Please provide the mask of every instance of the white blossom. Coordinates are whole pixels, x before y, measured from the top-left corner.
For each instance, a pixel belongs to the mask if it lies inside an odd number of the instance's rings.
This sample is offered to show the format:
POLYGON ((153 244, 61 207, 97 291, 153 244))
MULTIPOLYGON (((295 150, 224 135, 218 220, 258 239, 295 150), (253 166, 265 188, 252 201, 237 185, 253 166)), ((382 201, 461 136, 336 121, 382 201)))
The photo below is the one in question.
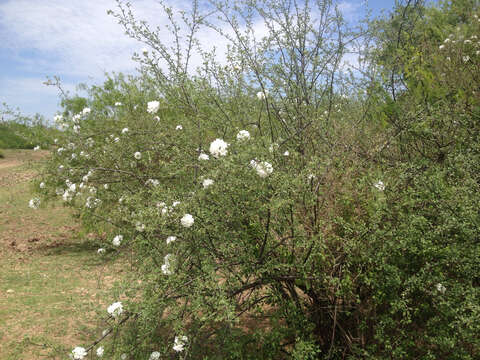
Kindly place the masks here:
POLYGON ((160 182, 158 179, 148 179, 145 184, 147 185, 151 185, 155 187, 159 186, 160 182))
POLYGON ((105 347, 101 346, 96 350, 96 353, 98 357, 102 357, 104 353, 104 348, 105 347))
POLYGON ((97 253, 101 255, 105 253, 106 251, 106 249, 104 248, 99 248, 97 251, 97 253))
POLYGON ((160 106, 160 105, 159 101, 151 101, 147 103, 147 112, 150 113, 156 113, 158 110, 160 106))
POLYGON ((467 55, 462 57, 464 63, 468 62, 470 59, 471 58, 467 55))
POLYGON ((63 120, 63 116, 61 115, 55 115, 54 118, 54 122, 57 123, 61 122, 63 120))
POLYGON ((112 303, 107 309, 107 312, 113 317, 115 318, 119 316, 123 313, 123 307, 121 303, 122 302, 114 302, 116 303, 112 303))
POLYGON ((161 269, 162 273, 166 275, 172 275, 173 273, 172 267, 170 262, 173 257, 173 255, 171 254, 167 254, 164 258, 164 264, 162 264, 161 269))
POLYGON ((204 179, 202 184, 204 189, 205 189, 214 183, 214 180, 210 179, 204 179))
POLYGON ((182 217, 181 222, 182 226, 188 228, 192 226, 194 222, 194 219, 192 215, 190 214, 186 214, 182 217))
POLYGON ((256 160, 251 160, 250 162, 250 166, 254 168, 259 176, 263 178, 267 177, 269 175, 273 172, 273 168, 271 164, 265 161, 263 162, 259 162, 256 160))
POLYGON ((40 150, 40 146, 38 145, 34 147, 33 150, 36 151, 40 150))
POLYGON ((177 125, 176 128, 176 130, 182 130, 183 128, 183 126, 181 125, 177 125))
POLYGON ((162 273, 166 275, 172 275, 173 271, 172 273, 171 267, 169 263, 165 263, 167 264, 162 264, 161 269, 162 273))
POLYGON ((67 189, 62 196, 62 198, 65 202, 69 202, 73 199, 74 193, 70 191, 67 189))
POLYGON ((277 149, 279 145, 276 143, 272 143, 269 147, 269 152, 271 152, 271 153, 275 151, 277 149))
POLYGON ((126 360, 127 358, 127 354, 125 353, 123 353, 120 358, 122 359, 120 360, 126 360))
POLYGON ((439 48, 440 50, 444 49, 445 45, 443 45, 443 44, 439 46, 439 48))
POLYGON ((285 156, 289 156, 290 155, 288 150, 284 152, 283 155, 285 156))
POLYGON ((257 92, 257 94, 256 95, 259 100, 264 100, 269 93, 268 90, 263 91, 265 92, 261 91, 257 92))
POLYGON ((198 158, 198 160, 209 160, 209 155, 204 153, 201 153, 198 158))
POLYGON ((97 207, 101 202, 101 200, 91 196, 90 196, 88 197, 87 197, 85 206, 88 208, 93 209, 97 207))
POLYGON ((134 153, 134 155, 135 159, 140 160, 142 156, 142 155, 141 153, 137 151, 137 152, 134 153))
POLYGON ((149 358, 149 360, 159 360, 160 358, 160 353, 157 351, 153 351, 155 352, 152 352, 149 358))
POLYGON ((91 111, 91 109, 87 107, 83 109, 82 112, 82 113, 84 116, 89 114, 91 111))
POLYGON ((246 130, 240 130, 236 136, 237 140, 241 141, 250 139, 250 133, 246 130))
POLYGON ((137 231, 142 232, 145 230, 145 225, 139 221, 137 221, 135 225, 137 231))
POLYGON ((103 186, 105 190, 108 190, 109 188, 109 184, 104 184, 103 186))
POLYGON ((33 209, 37 209, 40 204, 40 199, 38 198, 34 198, 29 201, 29 207, 33 209))
POLYGON ((187 344, 188 338, 185 336, 176 336, 174 340, 174 342, 173 349, 177 352, 182 352, 184 349, 186 342, 187 344))
POLYGON ((115 106, 121 106, 124 105, 120 102, 115 102, 115 106))
POLYGON ((373 185, 379 190, 382 191, 386 190, 385 189, 385 184, 380 180, 378 181, 373 185))
POLYGON ((440 283, 437 283, 436 286, 437 291, 443 294, 446 292, 446 287, 440 283))
POLYGON ((175 236, 168 236, 166 240, 167 245, 175 241, 176 241, 177 237, 175 236))
POLYGON ((117 235, 113 238, 112 243, 113 245, 117 247, 120 246, 120 245, 123 240, 123 235, 117 235))
POLYGON ((209 149, 211 154, 216 158, 220 156, 226 156, 227 154, 227 147, 230 145, 223 140, 218 138, 212 142, 209 149))
POLYGON ((142 48, 142 50, 141 50, 144 55, 148 54, 148 49, 146 48, 142 48))
POLYGON ((45 182, 41 182, 39 185, 39 186, 41 189, 45 188, 46 185, 45 182))
POLYGON ((57 153, 60 154, 64 151, 65 151, 65 148, 61 147, 57 149, 57 153))
POLYGON ((159 122, 160 121, 160 117, 159 116, 155 116, 154 119, 155 121, 159 122))
POLYGON ((81 360, 88 355, 85 348, 81 347, 75 347, 72 351, 72 355, 74 360, 81 360))
POLYGON ((126 134, 129 130, 128 128, 123 128, 121 132, 122 134, 126 134))

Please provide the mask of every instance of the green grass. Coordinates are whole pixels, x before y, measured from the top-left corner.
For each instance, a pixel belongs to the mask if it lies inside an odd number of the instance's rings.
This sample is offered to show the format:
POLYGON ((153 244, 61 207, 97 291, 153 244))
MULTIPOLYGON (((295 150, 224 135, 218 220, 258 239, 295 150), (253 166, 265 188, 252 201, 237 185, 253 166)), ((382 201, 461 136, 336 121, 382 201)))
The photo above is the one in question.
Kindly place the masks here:
POLYGON ((82 231, 81 227, 73 221, 68 210, 59 203, 42 207, 37 210, 28 209, 28 201, 32 196, 29 180, 34 177, 41 153, 30 151, 17 151, 7 150, 5 159, 0 162, 0 359, 64 359, 74 346, 87 345, 105 329, 106 308, 114 299, 108 294, 122 268, 120 264, 98 256, 96 241, 82 231))

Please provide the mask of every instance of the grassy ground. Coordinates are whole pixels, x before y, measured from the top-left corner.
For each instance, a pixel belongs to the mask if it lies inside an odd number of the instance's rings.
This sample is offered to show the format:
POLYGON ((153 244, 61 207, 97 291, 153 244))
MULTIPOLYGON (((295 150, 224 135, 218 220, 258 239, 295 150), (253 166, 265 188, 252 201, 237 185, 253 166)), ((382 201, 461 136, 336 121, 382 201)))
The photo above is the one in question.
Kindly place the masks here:
POLYGON ((28 208, 28 200, 32 197, 30 181, 36 175, 38 167, 47 152, 25 150, 3 150, 4 158, 0 158, 0 359, 65 359, 73 347, 87 345, 102 332, 106 325, 102 319, 106 317, 106 307, 115 300, 108 295, 108 291, 119 277, 122 270, 120 264, 111 262, 96 255, 95 234, 87 234, 71 219, 69 211, 59 203, 35 210, 28 208))

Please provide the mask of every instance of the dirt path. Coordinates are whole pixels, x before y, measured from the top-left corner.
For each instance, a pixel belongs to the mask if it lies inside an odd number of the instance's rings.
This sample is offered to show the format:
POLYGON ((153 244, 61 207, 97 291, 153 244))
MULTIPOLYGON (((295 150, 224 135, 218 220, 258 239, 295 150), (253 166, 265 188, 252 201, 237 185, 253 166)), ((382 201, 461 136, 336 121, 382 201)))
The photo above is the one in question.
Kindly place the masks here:
POLYGON ((34 165, 46 154, 30 151, 6 151, 6 159, 0 159, 0 360, 29 359, 65 359, 73 347, 87 345, 105 328, 106 308, 112 301, 109 291, 122 269, 106 257, 100 258, 96 252, 98 245, 93 234, 85 234, 80 226, 73 221, 69 210, 59 203, 33 210, 28 207, 28 200, 33 197, 29 180, 38 174, 34 165))

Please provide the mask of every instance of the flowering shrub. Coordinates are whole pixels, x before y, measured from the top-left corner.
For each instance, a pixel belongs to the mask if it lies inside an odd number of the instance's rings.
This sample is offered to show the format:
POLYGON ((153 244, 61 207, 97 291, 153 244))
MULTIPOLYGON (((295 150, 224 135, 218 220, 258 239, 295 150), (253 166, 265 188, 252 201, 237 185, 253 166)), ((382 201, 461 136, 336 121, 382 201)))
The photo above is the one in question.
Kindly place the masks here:
MULTIPOLYGON (((354 39, 328 0, 313 9, 325 22, 315 25, 309 6, 292 14, 287 2, 264 1, 242 4, 248 11, 215 2, 211 4, 225 23, 204 19, 195 5, 190 12, 191 21, 181 14, 190 32, 183 38, 179 27, 171 26, 179 51, 176 58, 147 25, 136 21, 128 4, 120 3, 120 11, 115 15, 128 33, 151 47, 136 57, 142 67, 142 76, 126 80, 120 76, 92 89, 85 108, 56 119, 64 130, 53 151, 39 193, 47 197, 61 196, 67 206, 75 208, 86 226, 104 229, 108 234, 97 253, 131 253, 135 271, 125 285, 122 302, 115 302, 107 308, 112 326, 119 329, 121 344, 110 350, 133 358, 157 359, 179 355, 185 358, 374 358, 447 358, 455 348, 459 358, 473 358, 479 351, 475 336, 478 329, 478 262, 473 255, 478 253, 478 193, 476 143, 460 138, 451 145, 452 153, 437 163, 439 147, 417 147, 440 135, 447 139, 445 127, 437 127, 428 115, 421 126, 412 120, 411 99, 394 102, 387 91, 391 85, 376 79, 365 87, 376 92, 369 96, 357 95, 353 86, 348 87, 339 64, 345 50, 343 43, 328 42, 323 39, 354 39), (200 52, 206 66, 193 74, 188 67, 194 40, 181 43, 181 38, 194 39, 201 24, 224 34, 231 45, 225 66, 207 52, 200 52), (263 40, 254 38, 253 19, 262 18, 268 30, 263 40), (462 333, 461 337, 449 334, 449 324, 462 333), (226 23, 236 36, 225 34, 226 23), (159 68, 162 60, 168 71, 159 68)), ((472 112, 461 118, 474 129, 472 112)), ((427 114, 437 114, 446 108, 431 106, 427 114)), ((451 101, 460 108, 469 108, 457 98, 451 101)), ((165 6, 167 17, 175 24, 173 12, 165 6)), ((389 70, 378 57, 379 69, 389 70)), ((466 125, 458 133, 467 134, 466 125)), ((364 77, 354 85, 361 87, 364 77)))

